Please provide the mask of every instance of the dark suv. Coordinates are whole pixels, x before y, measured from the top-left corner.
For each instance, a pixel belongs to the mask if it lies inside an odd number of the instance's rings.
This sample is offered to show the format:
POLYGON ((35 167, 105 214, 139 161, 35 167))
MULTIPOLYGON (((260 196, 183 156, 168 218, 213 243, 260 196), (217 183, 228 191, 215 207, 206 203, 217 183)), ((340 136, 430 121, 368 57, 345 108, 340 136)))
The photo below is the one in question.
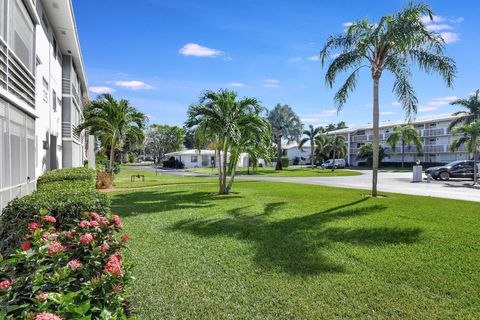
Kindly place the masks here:
POLYGON ((448 180, 451 178, 468 178, 473 179, 474 171, 474 161, 468 160, 461 161, 455 161, 450 163, 443 166, 436 167, 432 167, 425 170, 425 173, 428 177, 429 173, 435 180, 441 179, 439 180, 448 180))

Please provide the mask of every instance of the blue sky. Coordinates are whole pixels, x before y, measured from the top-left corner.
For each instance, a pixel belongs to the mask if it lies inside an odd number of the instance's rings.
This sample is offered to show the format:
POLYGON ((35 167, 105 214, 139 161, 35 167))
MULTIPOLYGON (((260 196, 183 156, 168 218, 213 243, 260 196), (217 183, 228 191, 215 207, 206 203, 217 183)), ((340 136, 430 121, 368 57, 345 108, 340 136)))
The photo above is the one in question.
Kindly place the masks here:
MULTIPOLYGON (((346 121, 348 125, 359 125, 371 122, 372 84, 368 71, 362 72, 358 89, 351 95, 343 111, 337 114, 332 103, 335 91, 342 83, 342 76, 333 89, 326 87, 324 79, 325 71, 315 57, 330 34, 341 33, 349 22, 366 17, 375 22, 383 15, 401 9, 409 1, 359 0, 342 1, 234 0, 143 0, 129 1, 107 0, 73 0, 76 18, 92 99, 100 92, 111 92, 117 98, 128 98, 132 104, 151 117, 150 123, 183 125, 189 104, 195 103, 204 89, 234 88, 241 96, 252 96, 258 98, 266 108, 272 108, 276 103, 289 104, 306 124, 324 125, 333 122, 346 121)), ((429 2, 437 16, 429 28, 443 33, 447 42, 447 54, 456 60, 459 75, 452 88, 447 88, 439 76, 415 71, 413 81, 420 103, 418 117, 450 113, 457 109, 447 104, 456 97, 466 97, 480 86, 479 41, 477 15, 480 9, 480 2, 463 0, 453 1, 436 0, 429 2)), ((391 92, 392 80, 389 75, 384 75, 380 87, 381 121, 404 119, 404 113, 391 92)))

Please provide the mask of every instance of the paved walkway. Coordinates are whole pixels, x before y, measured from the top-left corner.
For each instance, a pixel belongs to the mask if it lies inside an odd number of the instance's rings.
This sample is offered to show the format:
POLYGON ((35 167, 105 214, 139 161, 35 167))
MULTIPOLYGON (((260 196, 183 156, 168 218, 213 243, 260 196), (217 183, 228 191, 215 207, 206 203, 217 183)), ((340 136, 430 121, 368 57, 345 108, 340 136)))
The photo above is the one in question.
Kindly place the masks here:
MULTIPOLYGON (((412 183, 412 172, 379 172, 378 190, 381 192, 387 192, 435 197, 480 202, 480 189, 471 187, 472 181, 468 180, 437 181, 433 180, 429 183, 425 180, 417 183, 412 183)), ((278 177, 256 176, 237 176, 236 179, 241 180, 270 181, 332 186, 337 187, 371 190, 372 170, 362 170, 362 175, 355 176, 333 177, 278 177)), ((201 174, 176 170, 158 170, 159 172, 170 175, 183 176, 212 177, 212 175, 201 174)), ((155 171, 155 168, 148 166, 139 166, 134 168, 155 171)))

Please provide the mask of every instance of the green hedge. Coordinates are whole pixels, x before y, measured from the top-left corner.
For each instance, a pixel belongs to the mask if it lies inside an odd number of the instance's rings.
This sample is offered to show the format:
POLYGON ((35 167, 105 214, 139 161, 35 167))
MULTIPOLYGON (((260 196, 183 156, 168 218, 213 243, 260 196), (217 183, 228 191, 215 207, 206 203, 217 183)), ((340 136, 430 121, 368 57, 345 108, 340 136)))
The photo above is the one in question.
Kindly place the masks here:
POLYGON ((289 158, 287 157, 282 157, 281 159, 281 163, 283 168, 287 168, 289 166, 290 162, 289 158))
POLYGON ((7 255, 21 243, 27 223, 42 209, 47 209, 57 220, 55 226, 59 231, 66 225, 77 219, 80 219, 85 211, 92 211, 108 216, 110 213, 110 201, 107 195, 99 192, 95 190, 96 171, 84 168, 74 168, 49 171, 38 179, 37 191, 30 195, 17 199, 12 200, 3 210, 0 219, 0 253, 7 255))
MULTIPOLYGON (((82 167, 74 168, 60 169, 48 171, 37 179, 37 187, 40 191, 45 184, 56 182, 60 182, 77 183, 81 181, 86 184, 88 183, 91 190, 95 189, 96 175, 96 171, 94 170, 82 167)), ((68 186, 68 184, 65 185, 68 186)))

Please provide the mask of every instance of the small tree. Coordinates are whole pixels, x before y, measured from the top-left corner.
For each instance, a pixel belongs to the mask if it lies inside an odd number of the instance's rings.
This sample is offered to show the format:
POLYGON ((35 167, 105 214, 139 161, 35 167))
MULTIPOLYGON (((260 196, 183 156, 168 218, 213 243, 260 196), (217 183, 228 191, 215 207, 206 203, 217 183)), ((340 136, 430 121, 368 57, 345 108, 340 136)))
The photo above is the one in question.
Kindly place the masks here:
POLYGON ((387 140, 387 142, 391 147, 393 152, 396 152, 396 146, 400 141, 401 147, 401 151, 402 157, 401 166, 403 169, 404 165, 405 151, 405 146, 407 145, 409 146, 412 142, 416 146, 418 155, 423 152, 423 143, 419 132, 410 124, 402 126, 394 126, 391 134, 387 140))
POLYGON ((462 145, 465 145, 468 152, 473 153, 474 163, 474 186, 478 181, 478 154, 480 147, 480 119, 472 123, 467 125, 465 125, 453 130, 453 134, 462 134, 462 137, 455 139, 450 145, 450 151, 454 152, 459 149, 462 145))
POLYGON ((478 119, 480 119, 480 107, 479 90, 476 90, 475 94, 471 95, 468 99, 459 99, 452 102, 451 101, 451 105, 457 105, 461 106, 467 110, 458 111, 452 114, 457 117, 452 120, 449 126, 449 129, 453 129, 456 126, 464 124, 470 124, 474 122, 478 119))
MULTIPOLYGON (((367 164, 371 167, 373 162, 373 148, 372 143, 368 143, 360 147, 357 153, 357 159, 362 160, 366 160, 367 164)), ((379 157, 379 163, 388 156, 385 151, 385 150, 381 145, 379 148, 379 154, 378 159, 379 157)))
POLYGON ((333 160, 332 171, 336 170, 335 169, 335 163, 336 157, 342 158, 346 155, 348 146, 347 145, 345 141, 345 137, 341 136, 328 136, 327 141, 326 148, 331 152, 333 156, 333 160))
POLYGON ((314 165, 315 149, 315 139, 323 132, 323 128, 321 127, 314 127, 314 126, 310 124, 308 130, 303 131, 303 134, 307 136, 301 140, 298 147, 301 149, 305 143, 309 142, 310 144, 311 150, 310 157, 311 163, 311 167, 314 168, 315 164, 314 165))
POLYGON ((303 128, 302 124, 299 117, 295 113, 288 105, 277 104, 267 115, 267 119, 271 126, 273 142, 277 145, 277 158, 275 170, 282 170, 282 165, 281 161, 282 155, 282 140, 287 140, 287 142, 296 141, 300 138, 303 128))
POLYGON ((185 133, 184 129, 177 126, 162 125, 156 124, 152 124, 148 129, 146 135, 147 139, 146 146, 154 155, 155 162, 158 163, 162 160, 166 153, 178 151, 182 149, 185 137, 185 133))

